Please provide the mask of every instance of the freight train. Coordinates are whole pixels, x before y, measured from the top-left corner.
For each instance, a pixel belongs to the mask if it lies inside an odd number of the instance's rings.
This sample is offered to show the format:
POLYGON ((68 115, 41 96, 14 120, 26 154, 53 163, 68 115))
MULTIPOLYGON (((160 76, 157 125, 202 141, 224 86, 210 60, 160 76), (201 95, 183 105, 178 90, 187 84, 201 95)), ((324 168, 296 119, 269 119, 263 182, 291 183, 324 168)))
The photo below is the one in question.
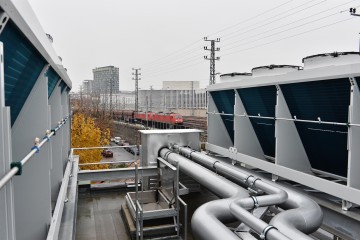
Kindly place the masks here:
POLYGON ((183 118, 181 114, 175 113, 166 113, 158 112, 160 113, 150 112, 137 112, 129 110, 120 110, 122 111, 118 111, 114 112, 114 118, 119 120, 123 120, 131 122, 137 121, 146 122, 146 121, 151 122, 155 122, 171 124, 179 125, 183 124, 183 118))

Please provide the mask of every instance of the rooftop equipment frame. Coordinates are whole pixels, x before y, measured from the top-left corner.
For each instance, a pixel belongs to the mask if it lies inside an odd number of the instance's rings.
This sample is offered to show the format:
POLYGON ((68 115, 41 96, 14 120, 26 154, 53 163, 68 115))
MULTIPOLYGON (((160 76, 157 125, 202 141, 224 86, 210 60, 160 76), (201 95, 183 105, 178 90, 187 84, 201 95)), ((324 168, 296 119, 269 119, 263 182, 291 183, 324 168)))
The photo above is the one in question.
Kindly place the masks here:
POLYGON ((360 152, 359 148, 360 140, 360 93, 358 83, 360 64, 355 62, 350 64, 334 65, 307 69, 274 76, 261 76, 234 82, 226 82, 209 86, 208 129, 208 142, 205 146, 207 150, 230 158, 234 161, 258 168, 273 174, 273 179, 285 178, 339 198, 343 200, 342 206, 343 210, 349 210, 353 204, 360 205, 360 175, 355 173, 360 172, 360 163, 356 159, 360 159, 360 152), (335 79, 347 79, 350 84, 350 102, 348 114, 348 122, 327 121, 320 116, 316 119, 303 119, 291 115, 287 101, 283 93, 283 85, 319 81, 330 81, 335 79), (348 128, 348 165, 346 177, 339 176, 316 169, 311 166, 298 132, 294 124, 298 123, 308 123, 326 126, 340 126, 348 128), (238 93, 239 89, 255 88, 265 86, 276 86, 276 103, 273 107, 275 111, 275 116, 266 116, 261 114, 253 115, 247 113, 242 100, 238 93), (264 154, 262 147, 251 123, 251 119, 273 121, 275 128, 275 153, 274 162, 269 161, 269 157, 264 154), (235 101, 232 112, 220 112, 211 93, 222 91, 233 91, 231 96, 235 101), (225 127, 223 117, 233 117, 234 142, 232 142, 225 127), (314 174, 319 172, 332 178, 335 180, 320 178, 314 174), (338 180, 346 181, 346 185, 340 184, 338 180))

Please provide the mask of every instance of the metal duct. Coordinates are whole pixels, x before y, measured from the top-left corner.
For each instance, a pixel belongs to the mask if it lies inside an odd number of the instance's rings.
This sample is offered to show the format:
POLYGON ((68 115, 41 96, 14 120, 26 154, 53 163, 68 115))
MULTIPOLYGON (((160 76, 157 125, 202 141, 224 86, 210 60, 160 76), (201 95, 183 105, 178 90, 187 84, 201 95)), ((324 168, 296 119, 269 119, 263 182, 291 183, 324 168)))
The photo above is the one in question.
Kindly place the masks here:
MULTIPOLYGON (((285 209, 292 209, 280 213, 271 220, 270 224, 278 228, 284 234, 292 239, 297 239, 312 240, 312 238, 306 235, 314 232, 321 226, 323 218, 323 214, 319 205, 314 201, 308 197, 284 184, 277 183, 276 186, 287 192, 288 197, 285 203, 279 205, 285 209)), ((248 169, 235 168, 231 164, 223 163, 218 160, 188 148, 174 146, 180 153, 209 168, 216 170, 217 173, 221 174, 242 185, 246 184, 249 185, 249 180, 244 181, 244 176, 249 176, 249 174, 258 179, 259 175, 248 169)), ((255 184, 257 188, 262 189, 267 186, 259 186, 259 184, 266 183, 270 186, 274 185, 271 181, 264 179, 261 181, 256 181, 255 184)))
MULTIPOLYGON (((222 223, 231 222, 239 219, 257 232, 266 239, 273 240, 288 240, 289 238, 284 235, 272 226, 259 219, 246 210, 257 207, 256 201, 264 206, 282 203, 286 200, 286 193, 281 190, 276 190, 272 187, 268 192, 274 192, 274 195, 269 195, 258 197, 250 197, 247 191, 239 186, 182 156, 173 152, 168 149, 164 148, 160 150, 160 156, 173 164, 179 162, 180 170, 197 181, 202 185, 206 187, 217 195, 227 199, 218 200, 206 203, 197 209, 193 215, 191 223, 193 232, 197 239, 205 240, 220 239, 238 240, 239 238, 222 223)), ((251 179, 250 175, 247 179, 251 179)))

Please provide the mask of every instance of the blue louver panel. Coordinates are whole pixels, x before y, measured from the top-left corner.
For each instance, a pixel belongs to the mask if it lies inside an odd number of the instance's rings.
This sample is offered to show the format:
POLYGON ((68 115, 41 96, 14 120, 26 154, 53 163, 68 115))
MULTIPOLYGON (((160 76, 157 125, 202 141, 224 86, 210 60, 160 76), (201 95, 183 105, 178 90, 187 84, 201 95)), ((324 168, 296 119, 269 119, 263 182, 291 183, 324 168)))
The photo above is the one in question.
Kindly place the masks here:
POLYGON ((5 104, 10 107, 11 113, 11 124, 13 125, 24 104, 34 85, 46 63, 45 59, 41 56, 38 52, 14 24, 10 20, 7 24, 0 36, 0 41, 3 42, 4 48, 4 65, 5 87, 5 104))
MULTIPOLYGON (((232 114, 234 113, 235 95, 234 90, 226 90, 222 91, 210 92, 211 95, 219 112, 221 113, 232 114)), ((227 131, 232 141, 233 143, 234 141, 234 128, 233 126, 234 118, 233 116, 229 116, 221 115, 221 117, 225 125, 227 131)))
MULTIPOLYGON (((264 86, 262 87, 258 87, 242 89, 237 89, 246 111, 247 115, 257 116, 259 115, 267 117, 275 117, 276 93, 276 86, 264 86)), ((275 124, 274 120, 264 119, 250 118, 252 125, 265 155, 275 157, 275 124)))
POLYGON ((65 82, 63 81, 61 81, 59 85, 59 86, 61 89, 61 93, 65 90, 67 86, 65 82))
MULTIPOLYGON (((292 116, 296 116, 298 119, 317 120, 319 116, 322 121, 348 123, 348 109, 350 102, 350 83, 348 78, 340 79, 292 84, 280 85, 292 116)), ((347 143, 347 134, 348 130, 346 126, 323 125, 316 123, 304 123, 296 122, 296 126, 305 149, 311 164, 313 168, 341 176, 347 176, 347 162, 348 158, 347 143)))
POLYGON ((48 78, 48 98, 50 97, 53 91, 54 90, 57 83, 60 79, 59 75, 58 75, 52 67, 50 67, 46 74, 48 78))
POLYGON ((360 87, 360 77, 356 77, 355 76, 358 87, 360 87))

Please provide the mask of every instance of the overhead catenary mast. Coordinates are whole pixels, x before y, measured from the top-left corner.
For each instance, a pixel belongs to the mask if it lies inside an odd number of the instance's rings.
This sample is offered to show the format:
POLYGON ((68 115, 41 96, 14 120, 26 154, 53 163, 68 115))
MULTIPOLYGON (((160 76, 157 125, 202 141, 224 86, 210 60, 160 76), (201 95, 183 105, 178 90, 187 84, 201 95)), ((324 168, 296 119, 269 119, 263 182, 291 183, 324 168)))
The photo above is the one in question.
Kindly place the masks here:
POLYGON ((138 110, 138 89, 139 89, 138 85, 138 81, 142 79, 138 77, 142 74, 139 71, 142 69, 140 68, 132 68, 132 69, 134 72, 133 71, 132 75, 136 76, 131 79, 134 80, 135 80, 135 111, 137 114, 138 110))
POLYGON ((204 56, 204 59, 209 60, 210 60, 210 76, 209 85, 215 84, 216 71, 215 70, 215 62, 216 60, 220 60, 220 57, 216 57, 215 54, 216 51, 220 51, 220 48, 215 48, 215 44, 216 42, 220 42, 220 38, 214 39, 211 40, 206 37, 204 37, 204 41, 208 41, 211 42, 211 46, 210 50, 206 45, 204 48, 204 50, 206 50, 210 51, 210 59, 208 56, 204 56))

